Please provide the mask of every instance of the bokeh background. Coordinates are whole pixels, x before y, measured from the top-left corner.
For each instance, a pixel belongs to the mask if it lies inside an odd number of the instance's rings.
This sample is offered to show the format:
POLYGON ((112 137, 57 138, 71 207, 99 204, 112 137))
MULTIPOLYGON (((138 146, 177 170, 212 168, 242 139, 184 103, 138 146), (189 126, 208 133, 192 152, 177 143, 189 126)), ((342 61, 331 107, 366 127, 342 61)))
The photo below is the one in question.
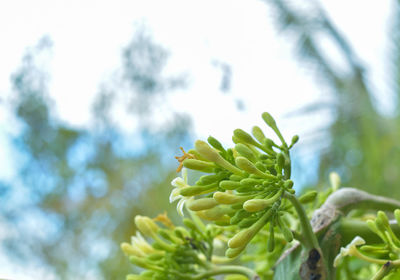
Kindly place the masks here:
POLYGON ((239 127, 249 131, 252 125, 262 125, 260 114, 266 110, 275 116, 285 137, 300 134, 300 142, 293 151, 295 188, 300 192, 307 188, 325 188, 330 171, 339 172, 345 185, 400 199, 400 1, 330 1, 242 0, 198 1, 189 0, 105 1, 18 0, 0 2, 0 279, 122 279, 132 268, 118 247, 134 233, 133 217, 138 214, 153 216, 166 210, 173 219, 177 219, 175 207, 167 202, 177 163, 173 157, 180 154, 179 146, 190 149, 195 138, 206 139, 210 134, 229 146, 232 130, 239 127))

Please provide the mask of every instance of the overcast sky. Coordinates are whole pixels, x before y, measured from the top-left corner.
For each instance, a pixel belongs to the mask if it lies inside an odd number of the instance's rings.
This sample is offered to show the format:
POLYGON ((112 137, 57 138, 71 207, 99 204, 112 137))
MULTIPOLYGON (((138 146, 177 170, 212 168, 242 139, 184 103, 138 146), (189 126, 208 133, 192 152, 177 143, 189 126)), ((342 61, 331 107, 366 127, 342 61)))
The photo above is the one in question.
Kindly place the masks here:
MULTIPOLYGON (((291 137, 295 133, 304 134, 329 122, 329 115, 324 115, 311 121, 287 119, 283 118, 285 114, 317 100, 329 100, 329 93, 314 81, 313 74, 294 59, 292 47, 287 37, 278 35, 271 18, 272 12, 264 2, 253 0, 206 0, 202 1, 182 0, 162 0, 130 1, 126 0, 96 1, 15 0, 0 2, 0 33, 1 37, 0 70, 0 154, 4 160, 0 163, 0 178, 11 178, 15 169, 7 136, 14 128, 9 125, 9 115, 3 101, 10 96, 10 74, 18 68, 27 47, 32 47, 45 35, 49 36, 53 43, 52 57, 48 69, 51 75, 50 92, 58 117, 72 125, 85 127, 90 117, 90 105, 101 84, 121 66, 121 52, 131 39, 138 22, 149 28, 156 41, 169 50, 170 56, 167 69, 173 73, 187 73, 190 81, 188 88, 172 95, 154 118, 161 118, 167 113, 174 110, 188 113, 193 117, 195 132, 201 139, 211 134, 224 142, 230 141, 232 130, 238 127, 248 129, 255 124, 261 124, 260 116, 263 111, 268 111, 275 115, 287 137, 291 137), (211 61, 219 61, 229 64, 232 70, 231 91, 227 94, 220 93, 221 71, 211 61), (243 101, 245 111, 238 111, 237 100, 243 101)), ((381 95, 376 98, 382 111, 390 110, 390 93, 387 88, 385 78, 388 59, 388 20, 390 13, 390 1, 329 1, 323 3, 336 24, 350 40, 367 68, 371 83, 381 95)), ((0 265, 0 277, 12 279, 38 279, 38 271, 27 267, 24 271, 11 265, 0 265), (35 275, 29 274, 30 269, 35 275)), ((0 262, 7 263, 7 257, 0 253, 0 262)), ((133 128, 129 122, 120 122, 128 129, 133 128)))

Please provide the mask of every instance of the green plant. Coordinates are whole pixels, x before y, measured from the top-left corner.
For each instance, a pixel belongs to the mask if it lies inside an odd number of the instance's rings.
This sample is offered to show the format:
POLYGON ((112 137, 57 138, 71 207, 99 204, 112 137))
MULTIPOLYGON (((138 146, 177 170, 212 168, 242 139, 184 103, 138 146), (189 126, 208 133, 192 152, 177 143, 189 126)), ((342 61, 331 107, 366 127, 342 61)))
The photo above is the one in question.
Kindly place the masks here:
POLYGON ((258 126, 253 127, 252 135, 240 129, 236 129, 233 134, 234 148, 225 148, 216 138, 210 137, 205 141, 197 140, 193 149, 177 158, 179 162, 178 173, 182 168, 182 176, 173 180, 170 201, 178 200, 177 210, 182 217, 186 210, 191 218, 183 218, 183 226, 174 226, 165 214, 153 219, 137 215, 135 222, 137 229, 153 243, 148 243, 139 232, 132 239, 131 244, 123 243, 121 247, 133 264, 144 269, 141 273, 128 275, 129 280, 165 279, 190 280, 213 279, 219 275, 225 275, 225 279, 307 279, 311 280, 326 279, 394 279, 400 279, 397 269, 400 265, 400 228, 396 222, 389 220, 384 211, 393 212, 397 222, 400 222, 400 202, 352 188, 340 188, 340 179, 336 173, 331 174, 331 187, 323 192, 310 191, 300 196, 296 195, 291 178, 291 163, 290 150, 300 137, 294 136, 288 145, 271 115, 263 112, 262 118, 280 140, 279 144, 268 138, 258 126), (191 183, 187 176, 188 169, 197 172, 206 173, 191 183), (378 211, 376 216, 373 211, 378 211))

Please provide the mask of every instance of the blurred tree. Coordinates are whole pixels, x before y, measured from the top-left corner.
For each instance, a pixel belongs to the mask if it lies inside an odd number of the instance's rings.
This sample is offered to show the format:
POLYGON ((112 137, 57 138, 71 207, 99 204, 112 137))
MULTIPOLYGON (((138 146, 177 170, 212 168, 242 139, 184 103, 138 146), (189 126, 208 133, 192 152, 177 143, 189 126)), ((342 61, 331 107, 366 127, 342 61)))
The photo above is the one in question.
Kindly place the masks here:
POLYGON ((179 143, 185 143, 190 137, 188 116, 175 114, 161 127, 145 125, 151 122, 155 95, 161 96, 185 84, 181 77, 165 77, 161 74, 167 58, 165 50, 152 42, 151 37, 140 31, 125 50, 123 61, 122 78, 106 90, 100 91, 93 108, 93 126, 89 129, 77 129, 62 122, 54 114, 48 92, 48 76, 41 66, 41 56, 49 52, 51 45, 49 38, 43 39, 37 47, 28 51, 21 66, 12 77, 14 92, 12 104, 21 129, 14 142, 19 154, 19 175, 11 184, 3 183, 0 207, 11 232, 4 244, 12 255, 23 261, 34 258, 50 268, 61 279, 93 278, 100 279, 122 279, 130 267, 120 251, 119 244, 134 234, 133 217, 145 210, 147 215, 153 215, 170 207, 165 199, 170 191, 170 182, 175 174, 175 164, 164 162, 178 152, 179 143), (120 130, 118 122, 112 122, 112 111, 117 104, 113 101, 119 98, 131 100, 127 109, 140 122, 138 128, 128 133, 120 130))
MULTIPOLYGON (((400 165, 400 145, 399 138, 400 130, 399 105, 394 116, 382 116, 374 105, 374 93, 369 85, 365 68, 353 49, 343 35, 334 25, 317 0, 305 3, 301 1, 269 0, 264 2, 268 2, 274 9, 279 29, 289 34, 294 43, 300 61, 307 64, 315 71, 318 81, 323 83, 333 92, 334 102, 327 107, 332 110, 334 120, 326 131, 330 137, 321 153, 319 167, 319 179, 321 184, 326 181, 329 172, 335 170, 342 174, 344 185, 360 188, 376 193, 400 198, 400 188, 398 188, 400 177, 398 170, 400 165), (321 42, 334 46, 340 55, 338 59, 332 60, 331 55, 321 42)), ((399 62, 400 46, 399 42, 400 2, 394 0, 395 11, 394 16, 395 28, 393 28, 393 50, 394 90, 395 102, 399 103, 399 62)), ((321 104, 314 104, 308 108, 304 108, 303 113, 327 108, 321 104)))

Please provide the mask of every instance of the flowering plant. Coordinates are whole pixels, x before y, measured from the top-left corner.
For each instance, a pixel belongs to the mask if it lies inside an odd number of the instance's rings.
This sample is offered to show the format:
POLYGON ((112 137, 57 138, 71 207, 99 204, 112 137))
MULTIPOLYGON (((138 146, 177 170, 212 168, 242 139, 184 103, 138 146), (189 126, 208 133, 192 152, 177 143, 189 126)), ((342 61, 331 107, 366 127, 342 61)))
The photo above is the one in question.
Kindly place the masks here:
POLYGON ((334 173, 330 174, 331 187, 323 192, 310 191, 300 196, 296 195, 291 178, 291 162, 290 151, 299 139, 296 135, 287 144, 270 113, 263 113, 262 118, 279 139, 281 143, 276 143, 265 135, 260 127, 253 126, 252 135, 238 128, 233 133, 234 148, 226 148, 212 136, 207 141, 197 140, 193 149, 177 158, 179 162, 178 172, 182 170, 182 176, 173 180, 170 202, 178 200, 177 209, 180 215, 188 214, 181 226, 175 226, 165 214, 152 219, 138 215, 134 221, 138 230, 131 243, 124 243, 120 246, 132 263, 144 270, 138 274, 131 274, 126 277, 130 280, 167 279, 186 280, 211 280, 223 275, 226 280, 255 279, 307 279, 311 280, 338 279, 400 279, 400 241, 399 235, 400 213, 400 201, 377 196, 352 188, 340 188, 340 177, 334 173), (187 179, 187 169, 203 173, 192 186, 187 179), (384 211, 393 216, 396 220, 390 220, 384 211))

